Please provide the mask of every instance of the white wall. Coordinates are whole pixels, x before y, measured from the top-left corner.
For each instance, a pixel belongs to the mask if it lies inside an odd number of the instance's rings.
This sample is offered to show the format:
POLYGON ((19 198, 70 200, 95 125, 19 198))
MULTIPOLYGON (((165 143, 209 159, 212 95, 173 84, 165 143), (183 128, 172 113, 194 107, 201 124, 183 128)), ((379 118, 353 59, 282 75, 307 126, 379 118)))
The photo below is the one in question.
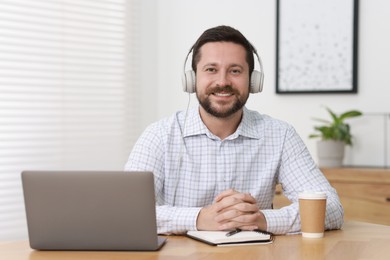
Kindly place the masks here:
MULTIPOLYGON (((157 51, 149 52, 158 63, 153 65, 158 73, 153 73, 145 87, 154 92, 152 96, 146 95, 146 101, 154 113, 149 112, 149 117, 144 120, 145 124, 168 115, 177 110, 185 109, 189 97, 181 89, 181 77, 184 59, 190 47, 204 30, 214 26, 224 24, 232 26, 238 29, 254 44, 262 58, 265 74, 265 85, 262 93, 251 96, 248 102, 248 107, 289 122, 293 125, 306 143, 314 158, 316 157, 315 140, 306 138, 312 131, 314 123, 311 118, 316 117, 328 117, 322 105, 328 106, 338 113, 350 109, 359 109, 365 112, 390 112, 390 108, 388 100, 390 96, 389 72, 390 48, 390 36, 387 26, 390 22, 389 10, 390 2, 385 0, 360 0, 359 29, 358 94, 331 94, 279 95, 275 94, 276 10, 276 0, 244 0, 240 1, 224 0, 199 0, 195 1, 183 0, 165 0, 156 2, 157 16, 149 15, 148 23, 157 24, 157 40, 154 45, 157 51)), ((191 106, 198 102, 193 94, 191 100, 191 106)))

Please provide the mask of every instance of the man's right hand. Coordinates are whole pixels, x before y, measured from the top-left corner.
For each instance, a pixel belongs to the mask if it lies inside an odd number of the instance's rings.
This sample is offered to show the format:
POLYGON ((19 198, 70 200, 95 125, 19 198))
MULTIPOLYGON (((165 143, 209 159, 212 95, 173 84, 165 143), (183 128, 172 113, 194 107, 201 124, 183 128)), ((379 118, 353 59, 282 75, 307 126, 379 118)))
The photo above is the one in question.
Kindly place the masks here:
POLYGON ((197 219, 197 229, 200 230, 219 230, 220 223, 218 223, 215 219, 218 214, 219 208, 217 204, 213 203, 213 204, 208 206, 201 209, 197 219))

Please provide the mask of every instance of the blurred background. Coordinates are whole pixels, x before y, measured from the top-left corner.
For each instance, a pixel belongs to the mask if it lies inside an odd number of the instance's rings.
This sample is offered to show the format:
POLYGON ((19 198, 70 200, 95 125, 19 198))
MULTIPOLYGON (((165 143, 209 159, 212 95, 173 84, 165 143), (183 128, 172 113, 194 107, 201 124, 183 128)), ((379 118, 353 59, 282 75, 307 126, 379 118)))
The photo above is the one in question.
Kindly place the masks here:
MULTIPOLYGON (((0 240, 27 239, 27 233, 20 176, 22 170, 49 169, 122 170, 134 143, 147 125, 178 110, 184 110, 189 102, 188 94, 182 91, 181 81, 184 59, 192 45, 202 32, 208 28, 223 24, 232 26, 241 31, 256 47, 262 59, 265 75, 264 91, 250 96, 247 107, 288 122, 294 126, 316 159, 315 140, 307 138, 313 130, 313 117, 327 118, 326 105, 336 112, 358 109, 365 113, 366 117, 350 121, 356 136, 354 152, 348 151, 346 164, 387 167, 389 162, 389 103, 390 91, 388 73, 390 54, 389 16, 390 2, 383 0, 360 0, 358 51, 358 94, 301 94, 281 95, 275 93, 276 41, 276 0, 244 0, 239 2, 228 0, 163 0, 33 0, 0 0, 0 240)), ((196 98, 192 94, 190 106, 198 104, 196 98)))

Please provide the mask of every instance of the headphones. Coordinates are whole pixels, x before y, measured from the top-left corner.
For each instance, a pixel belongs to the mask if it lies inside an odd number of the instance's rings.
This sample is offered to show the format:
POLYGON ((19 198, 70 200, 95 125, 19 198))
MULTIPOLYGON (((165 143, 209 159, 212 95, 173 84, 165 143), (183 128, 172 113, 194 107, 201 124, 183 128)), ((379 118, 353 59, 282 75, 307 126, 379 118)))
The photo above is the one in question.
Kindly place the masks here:
MULTIPOLYGON (((257 93, 261 92, 263 87, 264 77, 262 62, 255 48, 251 45, 251 46, 253 53, 257 58, 260 67, 260 71, 254 70, 252 71, 250 79, 250 93, 257 93)), ((182 83, 184 92, 191 93, 195 93, 196 87, 196 76, 194 71, 192 70, 185 70, 186 65, 188 58, 190 54, 193 50, 193 46, 186 56, 184 63, 182 79, 182 83)))

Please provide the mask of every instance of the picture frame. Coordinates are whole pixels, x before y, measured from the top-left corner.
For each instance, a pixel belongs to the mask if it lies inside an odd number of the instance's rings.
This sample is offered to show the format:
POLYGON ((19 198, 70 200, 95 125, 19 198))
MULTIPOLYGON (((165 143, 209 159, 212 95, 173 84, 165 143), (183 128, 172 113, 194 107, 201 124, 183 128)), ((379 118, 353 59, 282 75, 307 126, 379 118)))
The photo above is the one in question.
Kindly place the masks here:
POLYGON ((358 89, 357 81, 358 55, 358 0, 277 0, 276 66, 276 94, 316 93, 357 93, 358 89))

